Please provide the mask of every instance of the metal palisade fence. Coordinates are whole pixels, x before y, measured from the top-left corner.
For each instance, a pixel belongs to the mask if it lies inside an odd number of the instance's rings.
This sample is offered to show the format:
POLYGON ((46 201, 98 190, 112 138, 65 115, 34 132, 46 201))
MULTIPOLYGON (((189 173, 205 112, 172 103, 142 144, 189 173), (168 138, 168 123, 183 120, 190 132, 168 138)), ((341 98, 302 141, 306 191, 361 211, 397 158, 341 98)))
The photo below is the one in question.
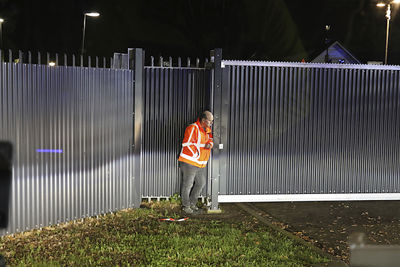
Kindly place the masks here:
POLYGON ((129 48, 128 53, 114 54, 108 65, 106 60, 79 57, 79 67, 74 56, 69 62, 67 56, 53 58, 47 53, 45 61, 40 54, 34 59, 30 53, 18 53, 17 57, 0 55, 0 73, 0 139, 13 142, 14 151, 10 222, 8 229, 0 231, 2 235, 131 207, 139 207, 142 198, 166 198, 180 191, 180 176, 177 159, 186 126, 196 120, 201 110, 210 109, 214 114, 214 146, 208 170, 209 178, 202 197, 211 197, 211 209, 217 209, 222 202, 400 199, 400 133, 400 66, 386 66, 235 61, 222 60, 222 49, 212 50, 210 62, 201 67, 198 59, 194 63, 160 59, 157 67, 151 56, 149 66, 145 66, 144 50, 129 48))
POLYGON ((234 61, 222 61, 222 86, 221 93, 225 97, 219 101, 218 110, 221 115, 220 127, 223 129, 220 142, 224 144, 225 149, 220 152, 219 171, 220 176, 218 198, 219 202, 339 200, 400 199, 400 137, 399 133, 400 121, 400 66, 349 65, 234 61))
MULTIPOLYGON (((13 171, 9 228, 0 231, 1 235, 49 225, 130 207, 138 207, 140 202, 140 185, 135 177, 134 146, 134 123, 133 118, 135 94, 135 86, 134 71, 130 69, 117 69, 107 68, 105 60, 101 69, 96 59, 96 67, 90 67, 90 58, 88 61, 89 67, 75 66, 75 58, 71 62, 71 66, 67 65, 66 57, 63 65, 53 64, 32 64, 30 53, 28 63, 23 63, 24 55, 20 52, 16 61, 9 55, 9 62, 0 62, 0 139, 10 141, 14 148, 13 171)), ((40 63, 40 56, 36 63, 40 63)))

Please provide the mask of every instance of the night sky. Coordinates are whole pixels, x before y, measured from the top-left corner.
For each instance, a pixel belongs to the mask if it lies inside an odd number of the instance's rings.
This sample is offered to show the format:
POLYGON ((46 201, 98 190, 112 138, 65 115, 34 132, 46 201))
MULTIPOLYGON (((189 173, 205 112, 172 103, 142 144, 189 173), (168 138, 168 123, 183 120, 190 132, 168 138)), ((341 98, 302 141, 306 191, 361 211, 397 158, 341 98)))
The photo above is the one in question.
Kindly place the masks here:
MULTIPOLYGON (((31 0, 0 0, 0 17, 6 20, 3 25, 4 49, 58 53, 79 54, 82 37, 83 12, 97 11, 102 15, 97 18, 87 18, 86 47, 87 55, 111 57, 114 52, 126 52, 128 47, 144 47, 147 55, 170 57, 185 56, 205 58, 211 49, 222 46, 224 59, 291 61, 309 60, 323 50, 326 37, 332 41, 339 41, 361 61, 383 61, 384 56, 386 27, 385 10, 377 8, 375 0, 250 0, 205 0, 201 1, 181 0, 167 1, 145 0, 120 0, 116 1, 104 0, 35 1, 31 0), (325 30, 327 24, 332 27, 327 36, 325 30)), ((400 19, 395 6, 392 14, 389 51, 389 64, 400 64, 400 19)))

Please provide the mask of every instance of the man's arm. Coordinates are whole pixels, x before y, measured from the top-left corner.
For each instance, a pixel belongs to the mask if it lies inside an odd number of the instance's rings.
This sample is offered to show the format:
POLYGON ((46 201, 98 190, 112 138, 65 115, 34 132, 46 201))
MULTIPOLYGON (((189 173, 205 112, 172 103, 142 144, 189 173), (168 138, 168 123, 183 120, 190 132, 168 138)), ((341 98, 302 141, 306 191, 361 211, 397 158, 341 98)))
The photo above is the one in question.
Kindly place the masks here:
POLYGON ((209 139, 205 146, 206 149, 211 149, 213 146, 213 138, 212 133, 207 134, 209 135, 209 139))

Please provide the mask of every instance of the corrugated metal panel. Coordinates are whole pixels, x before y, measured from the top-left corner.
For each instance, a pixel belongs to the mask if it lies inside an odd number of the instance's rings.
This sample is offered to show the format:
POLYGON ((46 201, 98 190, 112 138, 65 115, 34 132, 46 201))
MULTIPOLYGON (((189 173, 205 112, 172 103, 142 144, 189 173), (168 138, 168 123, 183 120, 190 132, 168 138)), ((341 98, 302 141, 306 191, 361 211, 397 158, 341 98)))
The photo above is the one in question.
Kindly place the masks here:
POLYGON ((0 139, 12 141, 14 148, 14 160, 9 228, 0 231, 0 235, 16 232, 103 213, 132 206, 135 198, 141 197, 133 195, 133 157, 132 153, 134 93, 133 71, 80 67, 68 67, 64 66, 50 67, 45 65, 0 63, 0 139), (49 150, 46 154, 39 149, 49 150))
POLYGON ((223 61, 225 75, 227 75, 228 85, 224 85, 224 92, 229 99, 230 110, 226 114, 228 122, 227 175, 221 178, 220 195, 295 194, 383 193, 393 193, 400 192, 400 167, 399 130, 400 96, 399 92, 400 66, 381 66, 252 62, 223 61))
POLYGON ((142 155, 143 157, 143 182, 142 191, 143 197, 169 197, 175 193, 180 192, 180 178, 177 162, 177 157, 181 149, 181 145, 185 129, 189 124, 194 122, 198 116, 204 109, 209 107, 210 71, 205 69, 197 68, 179 68, 145 67, 144 106, 144 121, 142 155))

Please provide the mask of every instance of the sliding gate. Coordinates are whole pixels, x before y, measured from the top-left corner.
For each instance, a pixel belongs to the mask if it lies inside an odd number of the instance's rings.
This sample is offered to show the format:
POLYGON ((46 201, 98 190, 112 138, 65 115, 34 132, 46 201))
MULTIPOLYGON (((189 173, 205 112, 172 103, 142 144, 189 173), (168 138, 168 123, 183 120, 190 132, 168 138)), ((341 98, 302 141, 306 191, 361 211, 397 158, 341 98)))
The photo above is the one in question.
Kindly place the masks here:
POLYGON ((218 154, 219 174, 218 202, 340 200, 400 199, 400 94, 399 90, 400 66, 345 65, 227 61, 221 61, 221 90, 218 105, 214 105, 215 113, 221 116, 216 125, 220 137, 218 154))

